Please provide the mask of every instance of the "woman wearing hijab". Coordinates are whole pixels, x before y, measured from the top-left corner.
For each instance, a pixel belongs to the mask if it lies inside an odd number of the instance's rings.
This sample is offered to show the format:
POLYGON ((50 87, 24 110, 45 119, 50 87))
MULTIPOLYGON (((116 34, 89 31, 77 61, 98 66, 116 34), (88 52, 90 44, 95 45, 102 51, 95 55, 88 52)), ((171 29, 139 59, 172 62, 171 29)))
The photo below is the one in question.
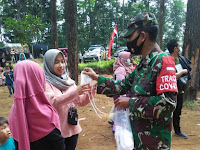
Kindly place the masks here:
MULTIPOLYGON (((65 138, 66 150, 75 150, 78 138, 78 135, 81 131, 82 130, 80 126, 78 121, 77 120, 77 125, 74 125, 70 124, 68 116, 69 109, 70 107, 74 108, 78 105, 79 106, 84 106, 88 104, 89 102, 89 95, 91 97, 91 88, 89 84, 81 85, 77 86, 75 85, 75 81, 71 79, 68 75, 66 68, 66 62, 64 58, 64 54, 60 51, 56 49, 51 49, 46 52, 44 56, 43 67, 44 65, 44 70, 47 82, 45 88, 45 92, 50 102, 54 107, 57 111, 59 115, 61 127, 61 133, 64 138, 65 138), (89 92, 89 94, 85 94, 89 92)), ((93 89, 93 96, 95 92, 93 89)))
POLYGON ((125 79, 125 77, 131 73, 134 69, 133 65, 134 65, 133 61, 131 60, 132 56, 130 52, 122 51, 124 52, 120 52, 118 57, 116 59, 113 65, 113 67, 114 77, 112 77, 116 80, 121 80, 125 79))
POLYGON ((20 53, 19 56, 19 61, 27 60, 25 54, 24 53, 20 53))
POLYGON ((19 150, 65 150, 64 138, 61 136, 60 129, 60 124, 59 117, 56 111, 47 98, 44 92, 45 84, 45 77, 43 69, 36 63, 32 61, 26 60, 28 61, 22 61, 16 64, 14 68, 15 88, 14 99, 14 103, 10 110, 9 119, 9 123, 12 134, 15 141, 16 149, 19 150))
MULTIPOLYGON (((120 52, 113 65, 113 73, 114 71, 113 78, 115 80, 122 80, 126 78, 126 76, 128 76, 134 69, 133 65, 134 65, 133 61, 131 60, 132 56, 130 52, 122 51, 124 52, 120 52)), ((118 98, 124 98, 129 97, 132 95, 130 94, 125 94, 127 95, 118 96, 114 96, 113 99, 116 100, 118 98)), ((107 122, 113 125, 114 123, 112 119, 107 122)), ((115 131, 115 126, 113 126, 113 131, 115 131)))

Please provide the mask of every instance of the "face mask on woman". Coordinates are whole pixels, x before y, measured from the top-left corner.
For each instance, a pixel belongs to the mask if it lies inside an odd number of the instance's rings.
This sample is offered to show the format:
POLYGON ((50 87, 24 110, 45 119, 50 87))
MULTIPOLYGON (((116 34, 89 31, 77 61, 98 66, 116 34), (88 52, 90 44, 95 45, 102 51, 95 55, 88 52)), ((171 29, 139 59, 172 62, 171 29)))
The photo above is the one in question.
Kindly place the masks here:
POLYGON ((131 65, 131 60, 130 59, 126 59, 125 62, 127 65, 131 65))

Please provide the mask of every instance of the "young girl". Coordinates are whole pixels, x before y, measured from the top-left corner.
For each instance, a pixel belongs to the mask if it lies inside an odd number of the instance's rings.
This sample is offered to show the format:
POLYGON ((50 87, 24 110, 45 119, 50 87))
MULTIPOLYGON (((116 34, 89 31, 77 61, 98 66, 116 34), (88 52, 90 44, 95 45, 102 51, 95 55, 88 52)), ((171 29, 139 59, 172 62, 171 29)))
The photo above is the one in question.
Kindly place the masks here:
POLYGON ((27 61, 22 61, 16 64, 14 68, 15 88, 14 99, 14 103, 10 110, 9 119, 10 128, 12 132, 15 142, 17 150, 60 150, 65 150, 64 140, 60 133, 60 126, 59 117, 56 111, 53 107, 49 102, 44 92, 45 82, 45 77, 43 69, 36 63, 32 61, 26 60, 27 61))
MULTIPOLYGON (((59 115, 60 119, 61 129, 62 136, 65 138, 66 150, 75 150, 78 138, 78 135, 81 131, 82 130, 78 122, 77 121, 77 125, 71 125, 68 121, 68 112, 70 107, 83 106, 87 105, 89 102, 89 98, 87 94, 85 94, 86 92, 91 91, 91 88, 89 84, 82 85, 76 86, 74 80, 71 79, 68 75, 66 68, 66 62, 64 58, 64 56, 62 52, 56 49, 51 49, 46 52, 44 56, 43 67, 44 65, 44 70, 47 82, 45 88, 45 92, 51 103, 57 111, 59 115)), ((92 91, 93 95, 94 95, 95 90, 92 91)), ((96 89, 95 87, 92 89, 96 89)))

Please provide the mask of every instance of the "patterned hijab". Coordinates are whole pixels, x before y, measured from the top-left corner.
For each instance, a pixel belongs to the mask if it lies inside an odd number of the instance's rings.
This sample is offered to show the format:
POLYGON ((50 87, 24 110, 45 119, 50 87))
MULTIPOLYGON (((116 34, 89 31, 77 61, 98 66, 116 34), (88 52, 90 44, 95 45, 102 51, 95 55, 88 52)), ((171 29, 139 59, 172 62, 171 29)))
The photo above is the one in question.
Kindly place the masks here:
MULTIPOLYGON (((60 53, 64 56, 62 57, 65 58, 63 53, 60 51, 56 49, 51 49, 47 51, 44 56, 43 64, 46 80, 56 87, 63 90, 67 89, 69 86, 75 83, 76 82, 69 77, 66 68, 65 70, 63 74, 64 75, 59 76, 55 74, 54 69, 54 63, 57 55, 60 53)), ((66 65, 66 62, 65 63, 66 65)))
POLYGON ((131 59, 131 54, 130 52, 122 51, 124 52, 120 52, 118 57, 116 59, 113 65, 113 69, 114 75, 118 74, 122 74, 126 76, 126 75, 131 73, 134 69, 133 67, 133 63, 132 62, 129 64, 126 63, 127 59, 131 59))

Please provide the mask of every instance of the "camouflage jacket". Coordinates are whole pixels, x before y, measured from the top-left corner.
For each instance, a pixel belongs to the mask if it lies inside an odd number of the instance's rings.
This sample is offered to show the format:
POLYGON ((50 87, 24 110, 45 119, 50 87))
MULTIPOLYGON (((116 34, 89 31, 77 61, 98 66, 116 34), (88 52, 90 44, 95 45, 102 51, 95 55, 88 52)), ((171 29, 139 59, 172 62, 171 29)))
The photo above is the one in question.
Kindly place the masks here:
POLYGON ((170 149, 172 134, 171 136, 172 126, 172 114, 176 106, 176 92, 166 92, 156 96, 155 87, 156 79, 161 71, 162 65, 162 56, 167 56, 167 54, 162 52, 160 49, 155 49, 152 51, 143 59, 141 61, 134 71, 122 81, 115 81, 111 79, 99 76, 98 80, 98 84, 97 93, 102 94, 106 94, 107 96, 111 96, 124 94, 130 91, 133 95, 129 103, 129 107, 131 114, 130 118, 133 136, 134 137, 135 147, 136 150, 165 150, 170 149))

